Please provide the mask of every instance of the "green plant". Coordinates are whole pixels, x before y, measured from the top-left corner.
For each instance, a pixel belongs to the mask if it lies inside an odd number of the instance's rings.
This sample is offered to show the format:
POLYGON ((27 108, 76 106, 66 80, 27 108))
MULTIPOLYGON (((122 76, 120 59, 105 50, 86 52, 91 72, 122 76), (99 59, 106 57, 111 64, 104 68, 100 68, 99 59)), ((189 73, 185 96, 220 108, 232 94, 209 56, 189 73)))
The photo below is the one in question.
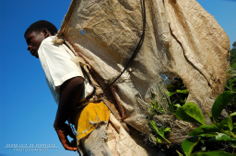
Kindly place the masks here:
POLYGON ((193 137, 184 140, 182 144, 182 147, 184 152, 186 156, 195 155, 229 155, 231 154, 221 151, 222 152, 217 151, 205 152, 200 152, 192 154, 191 154, 193 149, 198 143, 201 140, 205 140, 208 142, 229 142, 232 147, 236 147, 236 124, 232 122, 231 118, 232 116, 236 116, 236 113, 231 113, 229 117, 225 118, 220 122, 218 122, 218 119, 222 111, 225 107, 226 105, 230 103, 233 98, 235 98, 235 92, 231 91, 227 91, 218 96, 218 97, 214 103, 212 109, 212 115, 208 114, 210 118, 212 123, 208 125, 205 124, 205 119, 200 109, 193 103, 187 103, 181 107, 176 111, 176 117, 181 120, 193 123, 202 125, 196 128, 191 132, 188 134, 193 137))
POLYGON ((156 96, 156 94, 154 93, 152 93, 152 102, 149 103, 149 107, 150 105, 149 110, 150 112, 152 117, 156 114, 163 114, 164 112, 163 108, 158 104, 157 100, 155 100, 156 96))
MULTIPOLYGON (((226 83, 225 87, 225 91, 231 91, 236 92, 236 76, 231 76, 226 83)), ((229 72, 230 74, 232 70, 229 70, 229 72)))
POLYGON ((179 107, 181 107, 186 101, 189 93, 188 90, 181 79, 179 78, 175 78, 173 82, 171 84, 167 84, 166 87, 167 89, 166 94, 169 98, 169 108, 171 112, 171 113, 175 114, 175 113, 179 107))
POLYGON ((168 135, 171 131, 171 130, 169 127, 165 128, 158 128, 153 120, 150 120, 149 123, 151 127, 155 134, 154 135, 156 138, 158 143, 162 143, 162 140, 164 140, 169 143, 171 143, 171 142, 167 140, 165 136, 166 134, 168 135))
POLYGON ((166 138, 170 133, 171 132, 171 128, 167 127, 162 127, 158 128, 156 124, 153 120, 153 116, 156 114, 163 114, 164 112, 163 108, 159 105, 158 104, 157 100, 155 100, 156 96, 156 94, 154 93, 152 93, 152 99, 153 101, 149 103, 149 110, 151 115, 148 120, 149 121, 149 125, 152 130, 153 134, 153 136, 157 139, 155 140, 159 143, 163 143, 162 140, 164 140, 169 143, 170 143, 166 138))
MULTIPOLYGON (((232 155, 224 151, 206 151, 210 149, 212 150, 214 149, 219 150, 219 148, 212 148, 211 142, 220 142, 218 143, 221 147, 228 148, 228 141, 230 146, 236 148, 236 140, 235 136, 236 128, 236 124, 232 122, 231 117, 236 116, 235 112, 231 113, 229 117, 224 119, 220 123, 218 120, 221 113, 227 104, 232 106, 236 98, 235 94, 236 84, 235 76, 231 69, 228 73, 230 75, 226 84, 225 88, 225 92, 218 97, 215 102, 212 108, 212 115, 208 113, 212 123, 208 125, 206 125, 204 116, 203 116, 202 112, 196 104, 192 103, 185 103, 188 96, 188 91, 186 87, 180 78, 176 78, 170 83, 166 84, 167 91, 165 91, 166 97, 164 99, 168 101, 170 110, 172 114, 176 115, 178 119, 197 124, 201 125, 188 134, 193 137, 183 140, 182 147, 185 154, 186 155, 232 155), (196 152, 192 154, 193 149, 197 144, 197 149, 201 148, 201 151, 196 152), (223 144, 222 142, 227 142, 223 144)), ((172 129, 159 124, 153 121, 153 116, 156 114, 163 114, 165 113, 162 108, 155 99, 156 95, 152 94, 153 102, 149 103, 151 116, 148 120, 150 128, 158 143, 163 143, 163 141, 170 143, 168 140, 168 136, 172 129)), ((181 153, 178 154, 181 155, 181 153)))
MULTIPOLYGON (((180 107, 185 103, 188 96, 188 91, 186 87, 183 83, 183 81, 179 78, 175 78, 172 82, 165 85, 166 89, 167 89, 165 92, 166 97, 164 97, 164 100, 168 99, 169 106, 171 113, 175 114, 176 110, 180 107)), ((153 136, 156 138, 156 142, 159 143, 163 143, 163 140, 170 144, 170 142, 166 139, 170 133, 171 131, 171 129, 172 128, 163 126, 159 128, 153 120, 153 116, 156 114, 163 114, 165 113, 162 107, 158 103, 156 99, 155 101, 156 95, 157 94, 152 93, 152 102, 149 103, 149 110, 151 115, 148 119, 149 125, 152 131, 153 136)))

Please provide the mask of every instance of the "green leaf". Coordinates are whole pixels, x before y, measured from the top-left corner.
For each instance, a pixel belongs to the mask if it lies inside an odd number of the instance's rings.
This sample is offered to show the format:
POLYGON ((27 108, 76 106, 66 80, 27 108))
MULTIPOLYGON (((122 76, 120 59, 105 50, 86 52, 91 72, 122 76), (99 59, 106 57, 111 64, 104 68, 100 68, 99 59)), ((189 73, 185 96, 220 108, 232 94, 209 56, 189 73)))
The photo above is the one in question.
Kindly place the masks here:
POLYGON ((155 113, 155 107, 154 109, 155 105, 154 107, 153 103, 149 103, 150 106, 149 109, 152 117, 155 113))
POLYGON ((162 137, 158 135, 157 137, 156 135, 157 142, 160 143, 164 143, 162 141, 162 137))
POLYGON ((168 127, 164 129, 164 133, 166 137, 167 136, 171 133, 171 129, 172 128, 168 127))
POLYGON ((209 152, 200 152, 194 153, 190 156, 233 156, 233 154, 222 151, 211 151, 209 152))
POLYGON ((228 80, 229 86, 231 90, 235 90, 236 83, 236 79, 234 78, 232 78, 228 80))
MULTIPOLYGON (((155 113, 155 109, 159 107, 158 104, 159 103, 155 100, 153 101, 150 103, 149 102, 150 107, 149 108, 151 116, 153 116, 155 113)), ((162 113, 165 111, 162 109, 163 110, 162 113)))
POLYGON ((175 114, 175 112, 174 108, 172 104, 169 104, 169 108, 171 113, 175 114))
POLYGON ((225 92, 219 95, 215 101, 212 108, 212 114, 213 118, 217 121, 222 111, 228 103, 232 100, 233 96, 233 92, 227 91, 229 92, 225 92))
POLYGON ((158 129, 160 136, 164 136, 164 129, 162 128, 158 128, 158 129))
POLYGON ((178 101, 181 103, 185 103, 185 101, 181 99, 178 101))
POLYGON ((188 134, 188 135, 193 136, 209 137, 213 137, 217 135, 217 133, 215 132, 220 132, 220 129, 214 125, 212 124, 210 125, 202 125, 194 129, 193 131, 188 134))
POLYGON ((183 156, 183 154, 181 154, 177 149, 176 152, 177 152, 179 156, 183 156))
POLYGON ((156 106, 157 108, 158 103, 157 100, 155 100, 151 102, 155 108, 156 106))
POLYGON ((198 124, 202 124, 205 125, 205 119, 202 113, 202 112, 199 107, 195 104, 191 102, 190 102, 188 103, 187 103, 181 107, 176 111, 176 117, 180 120, 186 121, 189 122, 198 124))
MULTIPOLYGON (((161 137, 163 137, 161 138, 165 140, 169 143, 172 143, 170 142, 165 138, 164 134, 164 130, 160 128, 161 129, 158 129, 154 121, 152 120, 150 120, 149 123, 151 126, 151 127, 155 133, 159 135, 161 137)), ((157 140, 158 142, 159 137, 157 140)))
POLYGON ((193 149, 197 144, 199 140, 199 138, 197 137, 193 137, 185 139, 182 143, 182 148, 186 156, 190 156, 190 154, 191 154, 193 149))
POLYGON ((236 142, 229 142, 229 144, 232 148, 236 148, 236 142))
POLYGON ((166 87, 168 90, 176 90, 178 87, 172 84, 167 84, 166 87))
POLYGON ((210 113, 208 112, 207 112, 210 119, 213 124, 214 120, 210 113))
POLYGON ((233 126, 233 130, 231 131, 236 132, 236 123, 234 123, 233 126))
POLYGON ((157 106, 159 107, 157 108, 160 113, 164 113, 164 111, 162 107, 161 106, 157 106))
POLYGON ((152 99, 155 99, 156 95, 156 94, 152 92, 152 99))
POLYGON ((224 130, 227 130, 232 131, 233 129, 233 124, 231 118, 232 117, 227 117, 229 118, 225 118, 220 122, 219 127, 224 130))
POLYGON ((221 133, 217 134, 219 135, 213 137, 208 140, 208 141, 212 142, 210 141, 218 142, 222 141, 223 142, 236 142, 236 139, 233 138, 225 134, 221 133))
POLYGON ((176 90, 177 93, 186 94, 188 94, 188 89, 184 89, 186 90, 176 90))
POLYGON ((176 92, 172 92, 166 91, 166 94, 170 97, 175 94, 176 94, 176 92))
POLYGON ((185 103, 187 100, 187 98, 185 98, 184 101, 185 103))
POLYGON ((178 108, 182 107, 181 106, 180 104, 175 104, 174 106, 178 108))
POLYGON ((205 140, 200 139, 200 142, 203 144, 205 144, 205 140))
POLYGON ((236 116, 236 112, 233 113, 232 114, 231 112, 230 117, 235 116, 236 116))
POLYGON ((168 127, 164 129, 164 132, 171 132, 171 128, 169 127, 168 127))

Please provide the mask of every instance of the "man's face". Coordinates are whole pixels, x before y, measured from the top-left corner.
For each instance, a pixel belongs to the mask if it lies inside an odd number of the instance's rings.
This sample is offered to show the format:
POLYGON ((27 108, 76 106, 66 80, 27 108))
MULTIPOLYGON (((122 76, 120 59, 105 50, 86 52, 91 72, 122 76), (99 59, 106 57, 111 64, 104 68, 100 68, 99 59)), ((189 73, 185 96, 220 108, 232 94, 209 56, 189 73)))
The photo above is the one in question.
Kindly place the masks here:
POLYGON ((41 32, 33 32, 35 31, 31 32, 27 34, 26 34, 25 38, 28 45, 27 51, 28 50, 29 50, 31 54, 37 58, 39 58, 38 53, 39 45, 40 47, 41 43, 45 38, 45 33, 41 32))

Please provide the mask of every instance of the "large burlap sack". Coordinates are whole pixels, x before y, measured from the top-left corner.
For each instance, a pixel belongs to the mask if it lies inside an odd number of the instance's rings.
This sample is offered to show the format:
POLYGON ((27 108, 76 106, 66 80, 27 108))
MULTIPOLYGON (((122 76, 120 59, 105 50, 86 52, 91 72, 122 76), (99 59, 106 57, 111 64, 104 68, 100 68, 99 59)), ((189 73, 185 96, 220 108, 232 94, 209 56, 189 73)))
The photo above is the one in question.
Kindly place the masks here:
MULTIPOLYGON (((207 111, 211 111, 211 107, 215 99, 223 90, 226 79, 226 70, 228 66, 228 62, 230 43, 227 35, 212 16, 205 11, 195 0, 145 0, 146 7, 146 26, 144 40, 143 44, 139 52, 124 74, 111 86, 111 90, 119 106, 119 110, 125 122, 141 132, 149 134, 149 128, 145 117, 149 115, 147 103, 151 101, 151 92, 155 92, 160 84, 160 75, 164 74, 170 79, 174 77, 178 77, 182 79, 189 91, 187 102, 194 102, 200 107, 208 122, 207 111)), ((73 0, 65 18, 59 33, 63 34, 66 40, 73 46, 75 50, 93 69, 107 84, 115 79, 125 67, 133 53, 140 39, 143 32, 143 22, 141 2, 137 0, 73 0)), ((186 132, 192 129, 192 125, 175 119, 174 117, 170 115, 167 108, 165 115, 155 118, 161 122, 169 122, 172 128, 172 133, 169 139, 173 142, 180 142, 187 136, 186 132)))

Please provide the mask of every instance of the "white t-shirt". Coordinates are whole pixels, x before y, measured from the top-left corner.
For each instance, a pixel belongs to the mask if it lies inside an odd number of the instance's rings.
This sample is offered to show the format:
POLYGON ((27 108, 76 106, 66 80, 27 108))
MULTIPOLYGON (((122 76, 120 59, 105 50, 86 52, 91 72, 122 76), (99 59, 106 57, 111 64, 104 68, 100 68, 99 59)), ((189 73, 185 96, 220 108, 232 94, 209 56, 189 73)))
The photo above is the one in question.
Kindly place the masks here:
MULTIPOLYGON (((41 64, 45 74, 47 83, 54 98, 54 99, 58 105, 59 101, 60 87, 64 82, 72 78, 80 76, 84 78, 87 78, 86 73, 83 73, 80 67, 78 67, 73 61, 72 63, 71 59, 76 56, 73 53, 66 45, 62 44, 63 45, 55 44, 52 41, 52 40, 54 36, 50 36, 43 40, 38 50, 38 53, 41 64)), ((87 83, 85 83, 83 91, 81 97, 80 101, 82 101, 93 92, 94 88, 91 84, 87 83)))

